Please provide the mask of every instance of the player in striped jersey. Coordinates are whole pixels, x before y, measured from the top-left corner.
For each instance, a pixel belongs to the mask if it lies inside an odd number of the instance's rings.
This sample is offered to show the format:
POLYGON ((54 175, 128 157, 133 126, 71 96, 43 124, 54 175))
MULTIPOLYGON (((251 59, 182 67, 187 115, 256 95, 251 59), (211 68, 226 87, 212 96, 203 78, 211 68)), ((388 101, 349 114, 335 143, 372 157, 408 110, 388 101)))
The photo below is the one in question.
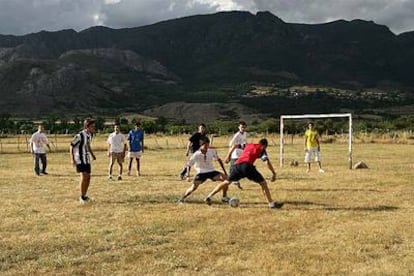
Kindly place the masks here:
POLYGON ((96 158, 92 150, 90 145, 92 137, 96 130, 95 127, 95 120, 90 118, 86 118, 84 122, 84 129, 76 135, 70 144, 70 152, 72 165, 76 166, 76 170, 80 175, 80 185, 81 195, 79 201, 82 203, 90 202, 90 199, 87 194, 90 182, 91 174, 91 158, 96 161, 96 158))

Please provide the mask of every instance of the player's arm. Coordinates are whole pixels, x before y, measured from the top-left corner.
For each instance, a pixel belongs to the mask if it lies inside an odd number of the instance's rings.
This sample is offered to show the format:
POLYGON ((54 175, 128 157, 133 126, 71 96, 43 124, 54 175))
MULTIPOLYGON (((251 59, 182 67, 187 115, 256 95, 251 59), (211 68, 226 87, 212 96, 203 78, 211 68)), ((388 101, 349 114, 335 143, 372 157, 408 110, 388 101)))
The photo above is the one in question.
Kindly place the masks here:
POLYGON ((75 161, 74 151, 74 147, 78 145, 80 143, 80 139, 79 135, 76 135, 72 141, 71 140, 70 147, 70 156, 71 160, 70 161, 73 166, 75 166, 76 162, 75 161))
POLYGON ((272 173, 271 182, 272 180, 272 182, 276 180, 276 173, 272 164, 270 160, 268 159, 264 162, 266 162, 268 168, 272 173))
POLYGON ((229 163, 231 159, 231 156, 234 150, 240 146, 238 142, 237 143, 238 133, 236 133, 232 138, 230 142, 229 143, 229 150, 224 160, 225 160, 226 163, 229 163))
POLYGON ((231 159, 231 156, 235 149, 239 147, 241 145, 237 144, 234 144, 229 150, 226 156, 225 161, 227 163, 229 163, 231 159))
POLYGON ((320 138, 319 140, 320 137, 318 133, 315 138, 315 139, 317 143, 317 149, 319 153, 320 150, 320 138))
POLYGON ((107 154, 108 158, 110 155, 111 143, 110 138, 111 140, 110 136, 107 141, 108 147, 107 154))
POLYGON ((46 137, 46 145, 49 151, 52 151, 48 140, 46 137))
POLYGON ((144 133, 142 134, 141 145, 141 151, 143 154, 144 150, 144 133))
POLYGON ((74 152, 73 147, 74 146, 70 145, 70 156, 71 160, 70 161, 73 166, 75 163, 74 152))
POLYGON ((305 134, 304 147, 305 151, 309 150, 307 149, 307 145, 308 137, 306 131, 305 134))
POLYGON ((128 148, 126 143, 124 143, 123 152, 124 156, 127 150, 127 148, 128 148))
POLYGON ((266 152, 264 152, 261 158, 265 163, 266 161, 266 164, 269 170, 271 171, 272 175, 271 180, 272 182, 276 180, 276 173, 274 168, 269 158, 268 157, 266 152))
POLYGON ((188 156, 190 151, 190 148, 192 144, 191 140, 190 142, 189 140, 187 144, 185 156, 188 156))
POLYGON ((96 157, 92 150, 90 143, 89 141, 87 144, 87 146, 88 150, 91 155, 94 161, 95 159, 96 161, 96 157))
POLYGON ((187 177, 189 177, 189 171, 190 167, 191 167, 196 163, 196 159, 197 153, 198 152, 193 153, 186 164, 187 170, 187 177))
POLYGON ((222 170, 227 177, 227 174, 223 161, 219 158, 218 157, 217 161, 220 165, 222 169, 222 170))
POLYGON ((127 136, 126 139, 128 146, 129 151, 131 148, 132 136, 131 131, 129 131, 127 136))

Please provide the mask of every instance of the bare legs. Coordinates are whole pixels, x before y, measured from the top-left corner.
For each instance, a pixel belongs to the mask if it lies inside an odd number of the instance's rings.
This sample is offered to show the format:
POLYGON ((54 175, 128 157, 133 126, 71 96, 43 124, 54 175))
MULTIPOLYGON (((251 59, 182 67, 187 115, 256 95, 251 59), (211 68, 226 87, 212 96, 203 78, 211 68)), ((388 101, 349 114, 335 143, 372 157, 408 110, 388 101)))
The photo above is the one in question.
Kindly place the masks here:
MULTIPOLYGON (((136 167, 137 172, 137 176, 140 176, 141 175, 140 170, 140 158, 135 158, 137 164, 136 167)), ((128 168, 128 175, 130 175, 132 167, 132 164, 134 160, 134 158, 130 158, 128 168)))
POLYGON ((82 172, 81 175, 80 183, 81 195, 86 197, 88 189, 90 183, 91 175, 91 174, 86 172, 82 172))

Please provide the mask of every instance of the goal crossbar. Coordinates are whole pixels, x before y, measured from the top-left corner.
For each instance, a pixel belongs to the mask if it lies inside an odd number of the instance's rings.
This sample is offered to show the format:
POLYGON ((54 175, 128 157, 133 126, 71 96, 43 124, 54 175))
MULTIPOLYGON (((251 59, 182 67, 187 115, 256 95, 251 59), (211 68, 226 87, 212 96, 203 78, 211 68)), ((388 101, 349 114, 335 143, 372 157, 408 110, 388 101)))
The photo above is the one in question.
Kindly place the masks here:
POLYGON ((349 169, 352 169, 352 114, 350 113, 339 113, 335 114, 315 114, 293 115, 281 115, 280 118, 280 166, 284 166, 284 120, 287 119, 304 119, 313 118, 311 119, 320 118, 330 118, 347 117, 349 122, 348 125, 349 129, 348 142, 348 157, 349 169))

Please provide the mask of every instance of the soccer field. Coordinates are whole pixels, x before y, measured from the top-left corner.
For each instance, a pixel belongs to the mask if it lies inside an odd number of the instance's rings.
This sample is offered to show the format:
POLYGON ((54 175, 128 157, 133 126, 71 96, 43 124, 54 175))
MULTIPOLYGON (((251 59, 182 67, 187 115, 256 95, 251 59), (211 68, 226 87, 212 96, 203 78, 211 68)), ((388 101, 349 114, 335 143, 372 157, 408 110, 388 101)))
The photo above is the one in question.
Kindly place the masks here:
MULTIPOLYGON (((269 154, 279 178, 269 185, 274 199, 286 203, 281 210, 268 210, 259 186, 245 179, 241 181, 244 191, 231 186, 228 194, 240 198, 240 206, 236 209, 220 203, 220 194, 216 195, 212 206, 205 205, 203 198, 216 184, 207 180, 182 206, 175 203, 190 183, 178 180, 178 174, 185 161, 184 152, 185 138, 148 137, 144 154, 141 160, 142 177, 124 175, 122 181, 108 181, 105 137, 101 136, 93 143, 97 159, 92 166, 92 177, 89 194, 94 200, 91 204, 79 205, 79 177, 71 166, 66 137, 51 138, 57 151, 48 154, 48 176, 35 177, 31 154, 10 150, 5 143, 0 158, 1 223, 0 228, 0 275, 192 275, 196 274, 247 275, 414 275, 414 145, 404 144, 356 143, 354 147, 354 161, 363 160, 370 168, 363 170, 348 170, 347 143, 322 144, 322 164, 326 172, 318 174, 315 164, 308 174, 303 163, 303 141, 286 146, 286 160, 298 159, 299 167, 279 167, 279 140, 270 138, 269 154)), ((217 137, 214 142, 220 156, 224 159, 228 137, 217 137)), ((259 159, 255 165, 267 179, 271 176, 265 165, 259 159)))

